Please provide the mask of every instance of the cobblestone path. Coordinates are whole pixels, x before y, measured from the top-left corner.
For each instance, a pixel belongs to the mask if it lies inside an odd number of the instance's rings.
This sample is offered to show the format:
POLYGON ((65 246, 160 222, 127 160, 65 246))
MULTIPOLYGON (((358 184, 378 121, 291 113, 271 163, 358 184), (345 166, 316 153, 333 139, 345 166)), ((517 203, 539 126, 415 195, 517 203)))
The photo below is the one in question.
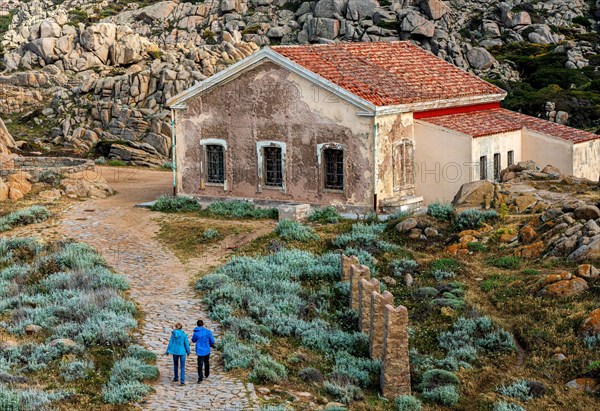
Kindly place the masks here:
POLYGON ((257 398, 253 386, 242 382, 225 373, 220 365, 219 354, 214 351, 211 357, 211 375, 201 384, 197 384, 196 356, 192 353, 186 364, 186 386, 173 382, 172 357, 164 355, 173 324, 181 322, 190 338, 197 319, 202 318, 218 339, 220 332, 218 325, 210 322, 191 284, 192 276, 202 269, 203 259, 195 259, 184 264, 171 252, 153 238, 160 227, 153 219, 158 215, 146 209, 134 208, 135 203, 155 199, 161 186, 168 193, 169 173, 144 171, 126 181, 108 182, 120 193, 108 199, 88 201, 76 204, 68 209, 52 228, 57 235, 85 242, 96 248, 116 271, 125 275, 131 283, 131 295, 144 313, 144 322, 140 337, 142 344, 159 355, 157 363, 160 371, 160 379, 154 386, 156 391, 139 407, 150 410, 256 410, 257 398))

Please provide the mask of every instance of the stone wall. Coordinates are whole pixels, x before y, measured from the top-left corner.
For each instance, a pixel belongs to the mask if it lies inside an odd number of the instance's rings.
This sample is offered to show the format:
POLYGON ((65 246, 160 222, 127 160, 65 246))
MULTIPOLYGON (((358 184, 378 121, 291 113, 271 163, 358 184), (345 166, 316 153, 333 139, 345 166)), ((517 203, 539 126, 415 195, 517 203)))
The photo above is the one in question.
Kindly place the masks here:
POLYGON ((0 177, 6 177, 9 175, 22 172, 26 172, 30 174, 35 181, 41 174, 48 171, 56 171, 62 174, 71 174, 93 169, 96 165, 92 160, 75 158, 59 157, 14 157, 10 163, 0 164, 0 177))
POLYGON ((409 354, 408 349, 408 310, 403 306, 394 307, 394 296, 388 290, 380 294, 380 285, 378 280, 371 277, 369 268, 358 264, 357 257, 341 255, 341 280, 350 282, 350 306, 358 311, 358 327, 360 331, 369 335, 370 358, 381 360, 380 389, 384 396, 388 398, 394 398, 401 395, 410 395, 411 391, 409 354))

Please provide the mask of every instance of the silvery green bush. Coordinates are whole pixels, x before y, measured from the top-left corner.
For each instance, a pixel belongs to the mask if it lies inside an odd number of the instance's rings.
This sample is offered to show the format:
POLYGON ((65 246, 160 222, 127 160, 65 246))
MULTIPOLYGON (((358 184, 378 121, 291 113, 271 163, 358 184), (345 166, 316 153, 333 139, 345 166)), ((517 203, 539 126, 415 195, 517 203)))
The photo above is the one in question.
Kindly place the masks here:
POLYGON ((439 220, 444 221, 449 221, 453 218, 455 214, 455 210, 452 204, 446 203, 434 202, 429 205, 427 209, 427 214, 439 220))
POLYGON ((46 207, 35 205, 30 207, 12 212, 0 218, 0 232, 7 231, 15 227, 37 223, 47 220, 52 214, 46 207))
POLYGON ((287 219, 282 219, 284 220, 279 221, 275 229, 276 234, 280 237, 285 240, 290 240, 304 242, 313 241, 319 238, 312 228, 295 221, 287 219))

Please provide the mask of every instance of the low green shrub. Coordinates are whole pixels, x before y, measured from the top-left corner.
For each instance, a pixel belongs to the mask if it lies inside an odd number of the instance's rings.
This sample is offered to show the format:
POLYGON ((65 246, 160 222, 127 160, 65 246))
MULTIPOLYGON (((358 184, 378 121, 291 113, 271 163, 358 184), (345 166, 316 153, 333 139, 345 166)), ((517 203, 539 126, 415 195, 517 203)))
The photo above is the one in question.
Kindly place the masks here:
POLYGON ((158 368, 134 357, 126 357, 114 363, 107 385, 103 389, 103 401, 110 404, 124 404, 130 402, 138 401, 154 390, 148 385, 142 382, 158 379, 159 375, 158 368))
POLYGON ((455 218, 454 223, 457 229, 461 231, 466 230, 475 230, 481 227, 484 222, 489 222, 495 220, 499 218, 498 213, 494 210, 483 211, 475 209, 467 209, 457 214, 455 218))
POLYGON ((393 260, 390 264, 390 270, 394 276, 398 277, 402 277, 406 273, 414 273, 418 267, 418 263, 412 259, 406 258, 399 259, 393 260))
POLYGON ((228 371, 235 369, 248 369, 259 355, 259 353, 255 346, 242 343, 230 333, 226 332, 219 340, 218 345, 219 350, 221 351, 225 370, 228 371))
POLYGON ((421 401, 415 397, 410 395, 403 395, 395 398, 396 407, 396 411, 421 411, 422 407, 421 401))
POLYGON ((255 362, 254 366, 249 375, 250 382, 259 383, 268 383, 266 382, 275 383, 287 378, 287 371, 285 366, 276 361, 267 355, 260 355, 255 362))
POLYGON ((350 383, 330 380, 324 382, 323 387, 326 393, 327 393, 333 397, 338 401, 345 404, 348 404, 354 401, 360 400, 364 398, 364 394, 360 388, 350 383))
POLYGON ((432 272, 433 277, 439 282, 447 279, 455 277, 455 273, 454 273, 450 271, 446 271, 437 269, 432 272))
POLYGON ((496 391, 501 395, 523 401, 529 401, 532 397, 528 383, 524 380, 519 380, 509 385, 498 387, 496 391))
POLYGON ((287 219, 279 221, 275 229, 275 233, 285 240, 290 240, 304 242, 313 241, 319 238, 312 228, 295 221, 287 219))
POLYGON ((206 229, 203 233, 203 239, 206 240, 212 240, 218 237, 219 237, 219 232, 218 230, 209 228, 210 229, 206 229))
POLYGON ((334 224, 339 222, 341 218, 340 214, 338 212, 335 207, 331 206, 325 206, 327 207, 313 209, 312 213, 308 217, 309 221, 322 223, 327 224, 334 224))
POLYGON ((47 220, 52 214, 46 207, 34 205, 30 207, 12 212, 0 218, 0 232, 7 231, 15 227, 38 223, 47 220))
POLYGON ((62 378, 66 381, 73 381, 85 378, 94 368, 93 362, 88 361, 72 361, 63 363, 60 368, 62 378))
POLYGON ((115 167, 119 167, 126 166, 127 164, 125 161, 116 159, 110 159, 105 163, 109 166, 115 167))
POLYGON ((165 212, 170 213, 183 212, 196 211, 202 209, 198 203, 195 199, 189 197, 177 196, 161 195, 154 203, 150 208, 153 211, 165 212))
POLYGON ((499 354, 514 351, 516 347, 511 334, 504 330, 494 326, 490 318, 485 316, 476 318, 459 318, 454 324, 450 330, 440 334, 438 338, 440 348, 446 351, 448 357, 452 357, 469 362, 476 360, 479 350, 489 354, 499 354))
POLYGON ((332 242, 335 247, 344 248, 350 248, 365 249, 370 252, 389 251, 396 248, 395 246, 379 238, 386 228, 386 224, 381 223, 371 224, 357 223, 352 225, 351 232, 338 235, 332 242))
POLYGON ((309 367, 310 368, 305 368, 300 370, 298 374, 299 378, 307 382, 323 383, 323 374, 319 370, 315 368, 309 367))
POLYGON ((158 369, 153 365, 148 364, 138 358, 132 357, 126 357, 114 363, 111 373, 110 380, 112 382, 124 382, 129 380, 148 381, 157 379, 159 375, 158 369))
POLYGON ((439 220, 444 221, 451 221, 455 214, 455 210, 452 204, 448 203, 442 203, 436 202, 429 205, 427 209, 427 214, 439 220))
POLYGON ((583 342, 586 348, 590 350, 597 348, 595 347, 600 347, 600 335, 591 335, 583 338, 583 342))
POLYGON ((166 162, 164 162, 161 167, 162 169, 169 170, 173 170, 174 168, 174 166, 172 162, 170 161, 166 162))
POLYGON ((48 170, 39 174, 38 178, 38 182, 44 183, 55 187, 59 186, 60 182, 64 177, 59 171, 55 170, 48 170))
POLYGON ((152 387, 139 381, 128 381, 117 384, 109 384, 103 388, 103 401, 109 404, 124 404, 138 401, 153 391, 152 387))
POLYGON ((453 373, 449 371, 440 369, 430 369, 425 372, 421 377, 421 381, 420 386, 421 390, 430 390, 440 386, 451 385, 459 385, 460 381, 458 377, 453 373))
POLYGON ((127 350, 129 356, 136 359, 147 362, 153 362, 157 360, 157 356, 154 352, 150 351, 143 347, 139 345, 130 345, 127 350))
POLYGON ((459 391, 455 385, 445 385, 441 386, 438 386, 430 390, 423 390, 422 395, 425 400, 434 402, 443 405, 447 406, 451 406, 455 405, 458 401, 460 397, 459 391))
POLYGON ((459 262, 453 258, 441 258, 434 261, 431 266, 432 271, 439 270, 441 271, 458 272, 462 269, 459 262))
POLYGON ((381 368, 381 362, 378 360, 373 360, 369 358, 359 358, 342 351, 336 354, 333 372, 338 375, 347 377, 352 383, 361 387, 369 387, 375 385, 378 380, 381 368))
POLYGON ((216 201, 210 204, 207 208, 207 212, 210 214, 221 217, 228 217, 244 219, 276 219, 278 216, 278 212, 276 208, 260 208, 248 201, 240 200, 235 200, 231 201, 216 201))
POLYGON ((512 403, 504 401, 498 401, 494 403, 493 410, 494 411, 527 411, 526 409, 519 405, 512 403))
POLYGON ((498 258, 488 260, 488 264, 498 268, 509 269, 518 269, 524 261, 520 257, 516 256, 503 256, 498 258))
POLYGON ((467 249, 472 252, 486 252, 488 251, 488 247, 484 244, 477 242, 470 242, 468 243, 467 244, 467 249))
POLYGON ((527 275, 539 275, 540 273, 540 271, 536 269, 525 269, 521 271, 522 274, 527 275))

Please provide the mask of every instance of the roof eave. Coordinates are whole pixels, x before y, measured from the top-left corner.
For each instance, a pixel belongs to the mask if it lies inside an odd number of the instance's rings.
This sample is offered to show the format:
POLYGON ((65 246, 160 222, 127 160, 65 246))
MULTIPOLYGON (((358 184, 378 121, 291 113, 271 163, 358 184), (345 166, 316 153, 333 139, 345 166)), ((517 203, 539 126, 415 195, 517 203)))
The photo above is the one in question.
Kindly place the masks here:
POLYGON ((446 108, 466 106, 498 102, 502 101, 508 93, 504 92, 503 93, 472 96, 454 98, 450 99, 404 104, 388 106, 380 106, 376 107, 373 113, 367 112, 360 112, 359 115, 367 116, 374 115, 376 116, 394 114, 416 112, 421 112, 446 108))

